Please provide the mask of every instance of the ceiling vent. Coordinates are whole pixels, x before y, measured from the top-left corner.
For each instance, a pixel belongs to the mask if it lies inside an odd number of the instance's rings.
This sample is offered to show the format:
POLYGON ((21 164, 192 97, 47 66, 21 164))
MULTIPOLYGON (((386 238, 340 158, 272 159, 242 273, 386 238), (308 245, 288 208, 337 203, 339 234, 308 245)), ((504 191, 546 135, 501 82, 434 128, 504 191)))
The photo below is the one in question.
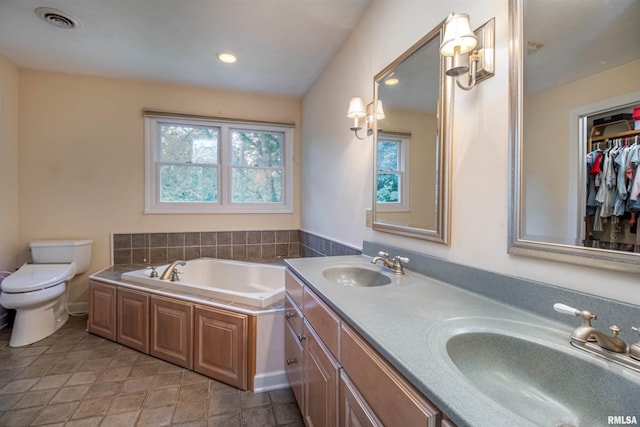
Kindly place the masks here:
POLYGON ((57 9, 46 7, 39 7, 35 9, 35 13, 42 19, 50 24, 55 26, 59 28, 70 29, 75 29, 80 26, 78 21, 74 18, 64 12, 57 9))

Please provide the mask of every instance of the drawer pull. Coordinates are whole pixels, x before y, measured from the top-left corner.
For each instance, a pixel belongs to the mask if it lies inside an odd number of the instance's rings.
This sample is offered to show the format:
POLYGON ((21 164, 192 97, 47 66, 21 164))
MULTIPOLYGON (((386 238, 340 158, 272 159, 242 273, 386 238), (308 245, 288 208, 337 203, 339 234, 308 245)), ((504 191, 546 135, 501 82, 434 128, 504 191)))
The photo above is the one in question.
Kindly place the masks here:
POLYGON ((299 341, 301 342, 306 339, 306 336, 303 334, 298 334, 297 336, 299 341))
POLYGON ((297 364, 295 363, 297 363, 297 359, 293 358, 295 359, 287 359, 286 361, 287 365, 297 364))
POLYGON ((297 313, 295 312, 286 312, 285 314, 285 318, 288 319, 297 317, 297 313))

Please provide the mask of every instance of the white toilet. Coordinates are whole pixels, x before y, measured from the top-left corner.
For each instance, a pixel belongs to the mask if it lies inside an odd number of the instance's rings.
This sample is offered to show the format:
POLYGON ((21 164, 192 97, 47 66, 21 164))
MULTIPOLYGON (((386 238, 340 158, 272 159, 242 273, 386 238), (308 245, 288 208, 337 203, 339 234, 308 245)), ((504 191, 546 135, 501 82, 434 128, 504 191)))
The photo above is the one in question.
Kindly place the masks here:
POLYGON ((3 307, 17 310, 9 344, 12 348, 30 344, 46 338, 65 324, 68 318, 66 303, 66 282, 87 269, 91 260, 92 240, 50 240, 30 242, 33 264, 26 263, 15 272, 3 280, 1 286, 0 303, 3 307))

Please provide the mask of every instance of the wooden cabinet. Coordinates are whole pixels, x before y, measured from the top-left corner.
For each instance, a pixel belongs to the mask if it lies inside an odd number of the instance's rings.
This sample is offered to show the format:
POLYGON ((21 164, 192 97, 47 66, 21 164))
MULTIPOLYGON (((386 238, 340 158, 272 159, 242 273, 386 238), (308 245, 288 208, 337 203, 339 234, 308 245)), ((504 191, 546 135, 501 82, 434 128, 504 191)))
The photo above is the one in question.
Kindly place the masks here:
POLYGON ((149 304, 150 296, 148 293, 119 287, 117 291, 117 341, 122 344, 147 354, 149 353, 149 304))
POLYGON ((88 331, 95 334, 111 340, 116 341, 117 336, 116 301, 116 286, 90 280, 88 292, 89 306, 88 331))
POLYGON ((303 411, 304 420, 307 426, 337 426, 338 419, 337 402, 338 380, 340 366, 322 342, 318 336, 305 320, 304 329, 305 342, 304 353, 304 400, 306 404, 303 411))
POLYGON ((193 304, 170 298, 152 295, 150 299, 150 345, 149 354, 191 370, 193 366, 193 314, 194 308, 193 304))
POLYGON ((344 427, 383 427, 383 425, 369 406, 357 389, 352 383, 343 369, 340 373, 339 394, 339 426, 344 427))
POLYGON ((303 386, 304 364, 304 349, 301 338, 303 337, 303 318, 301 313, 297 308, 294 302, 290 299, 289 295, 285 295, 285 369, 290 384, 302 413, 304 406, 304 393, 303 386))
POLYGON ((194 370, 205 375, 242 389, 247 389, 249 352, 246 344, 250 330, 254 332, 255 328, 250 328, 250 318, 255 321, 255 317, 220 309, 195 305, 195 331, 194 370))
POLYGON ((339 426, 343 427, 378 426, 422 426, 437 427, 454 425, 428 400, 359 335, 291 272, 287 271, 285 284, 287 292, 285 300, 285 342, 286 372, 307 426, 339 426))
POLYGON ((349 377, 381 421, 386 425, 401 425, 405 426, 422 425, 440 425, 440 411, 406 380, 399 373, 356 333, 346 325, 342 323, 341 334, 341 345, 340 360, 349 377))

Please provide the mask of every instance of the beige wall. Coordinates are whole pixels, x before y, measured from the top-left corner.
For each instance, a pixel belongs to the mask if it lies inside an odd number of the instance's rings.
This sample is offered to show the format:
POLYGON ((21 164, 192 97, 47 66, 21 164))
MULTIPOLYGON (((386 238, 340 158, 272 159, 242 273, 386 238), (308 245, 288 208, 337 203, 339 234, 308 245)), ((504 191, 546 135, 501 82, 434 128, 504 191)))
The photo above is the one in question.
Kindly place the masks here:
MULTIPOLYGON (((18 246, 18 81, 19 75, 18 68, 13 64, 0 56, 0 271, 12 271, 16 266, 16 253, 18 246)), ((3 322, 4 309, 0 307, 0 326, 3 322)))
MULTIPOLYGON (((280 229, 299 229, 299 189, 296 185, 296 202, 293 214, 144 215, 144 173, 143 108, 236 118, 300 123, 300 100, 288 98, 156 83, 80 76, 28 70, 20 70, 19 161, 20 190, 19 195, 19 243, 24 250, 32 239, 89 238, 94 240, 92 261, 89 271, 94 272, 110 264, 110 232, 200 231, 280 229)), ((82 300, 87 280, 86 274, 75 279, 71 300, 82 300)), ((299 129, 295 131, 295 158, 299 158, 299 129)), ((299 171, 296 166, 295 182, 299 182, 299 171)))

